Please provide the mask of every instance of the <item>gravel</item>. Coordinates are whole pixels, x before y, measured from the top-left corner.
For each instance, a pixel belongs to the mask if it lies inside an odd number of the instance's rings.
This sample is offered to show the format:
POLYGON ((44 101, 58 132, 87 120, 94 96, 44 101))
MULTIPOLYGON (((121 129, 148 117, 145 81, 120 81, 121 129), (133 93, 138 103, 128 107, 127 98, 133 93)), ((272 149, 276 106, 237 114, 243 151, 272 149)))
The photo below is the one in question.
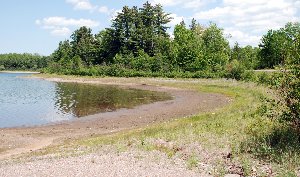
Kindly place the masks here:
POLYGON ((56 158, 52 158, 36 159, 29 162, 9 163, 0 166, 0 176, 5 177, 25 176, 36 177, 84 176, 88 177, 97 176, 170 176, 174 177, 191 176, 211 176, 207 174, 201 174, 187 169, 184 161, 180 159, 171 159, 156 151, 151 152, 137 152, 107 153, 103 152, 74 157, 56 158))

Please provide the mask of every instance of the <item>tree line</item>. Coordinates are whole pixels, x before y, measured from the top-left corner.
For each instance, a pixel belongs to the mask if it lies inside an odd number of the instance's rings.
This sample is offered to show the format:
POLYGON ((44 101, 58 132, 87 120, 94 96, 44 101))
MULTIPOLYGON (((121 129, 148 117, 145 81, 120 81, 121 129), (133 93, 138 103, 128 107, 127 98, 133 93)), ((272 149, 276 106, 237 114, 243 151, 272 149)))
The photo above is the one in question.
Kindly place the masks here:
POLYGON ((42 68, 46 68, 48 66, 48 62, 51 60, 50 57, 42 56, 38 54, 33 54, 25 53, 23 54, 11 53, 9 54, 0 54, 0 70, 37 70, 42 68))
POLYGON ((6 54, 0 55, 0 69, 21 69, 25 70, 40 69, 45 72, 67 74, 100 76, 104 75, 113 76, 149 76, 172 77, 225 77, 237 79, 245 79, 249 78, 249 71, 256 69, 272 68, 289 64, 289 51, 294 43, 295 36, 300 32, 299 23, 288 23, 285 27, 278 30, 270 30, 267 34, 262 37, 260 45, 256 47, 249 46, 241 47, 237 42, 231 49, 227 37, 224 35, 223 30, 213 23, 206 25, 201 25, 194 19, 187 24, 183 21, 175 26, 172 35, 169 34, 169 28, 168 24, 171 20, 170 14, 165 12, 161 5, 153 5, 146 1, 140 9, 136 6, 131 7, 125 6, 114 18, 110 27, 93 34, 91 29, 84 26, 74 31, 69 40, 61 41, 56 49, 50 56, 46 57, 35 54, 6 54))
POLYGON ((94 35, 91 29, 86 27, 82 27, 73 32, 69 40, 61 41, 58 47, 51 56, 53 62, 49 64, 47 72, 53 72, 67 74, 92 75, 127 76, 152 76, 175 77, 219 77, 235 75, 227 73, 235 72, 235 67, 241 70, 248 69, 253 69, 258 67, 258 48, 254 48, 250 46, 240 47, 237 43, 234 48, 230 49, 229 43, 222 30, 215 24, 211 22, 208 26, 200 25, 194 18, 188 26, 184 21, 174 27, 173 36, 167 33, 169 28, 168 24, 171 20, 170 15, 164 11, 161 5, 151 5, 148 1, 140 8, 135 6, 131 7, 125 6, 119 14, 113 19, 110 27, 103 30, 94 35))

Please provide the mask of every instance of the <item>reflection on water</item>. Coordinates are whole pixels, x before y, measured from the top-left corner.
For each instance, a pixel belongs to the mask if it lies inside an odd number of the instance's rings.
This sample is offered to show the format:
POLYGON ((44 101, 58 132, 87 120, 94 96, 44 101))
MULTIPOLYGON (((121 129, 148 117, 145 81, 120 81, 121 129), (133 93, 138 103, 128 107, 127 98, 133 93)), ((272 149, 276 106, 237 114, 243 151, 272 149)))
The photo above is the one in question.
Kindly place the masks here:
POLYGON ((77 117, 80 117, 101 112, 105 112, 114 111, 120 108, 131 108, 138 105, 152 102, 165 100, 170 98, 170 96, 160 92, 149 91, 134 89, 123 89, 118 87, 112 86, 102 86, 86 84, 68 83, 57 83, 56 92, 56 105, 60 111, 66 114, 71 114, 77 117))
POLYGON ((8 127, 40 125, 65 120, 69 120, 82 117, 87 115, 110 111, 114 111, 121 108, 130 108, 142 104, 171 99, 171 97, 164 93, 132 89, 124 89, 114 86, 100 86, 84 84, 68 83, 58 83, 35 79, 26 79, 18 77, 23 76, 27 74, 8 74, 0 73, 0 127, 8 127))

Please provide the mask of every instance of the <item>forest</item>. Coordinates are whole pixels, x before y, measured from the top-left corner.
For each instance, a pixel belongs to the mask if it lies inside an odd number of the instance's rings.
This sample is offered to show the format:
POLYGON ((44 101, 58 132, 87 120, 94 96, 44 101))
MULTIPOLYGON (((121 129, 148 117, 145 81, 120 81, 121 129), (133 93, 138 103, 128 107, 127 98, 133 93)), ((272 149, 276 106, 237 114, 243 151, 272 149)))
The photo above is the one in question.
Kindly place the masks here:
POLYGON ((97 76, 123 76, 130 77, 135 76, 186 77, 205 78, 228 77, 240 79, 243 71, 255 69, 264 66, 272 68, 278 63, 265 64, 264 60, 260 60, 259 53, 259 48, 250 46, 240 47, 237 42, 231 50, 228 40, 224 35, 223 30, 213 23, 211 23, 207 26, 199 24, 194 18, 188 25, 183 21, 174 27, 173 36, 168 33, 169 28, 168 24, 171 19, 168 13, 164 12, 161 5, 152 5, 146 1, 142 8, 125 6, 121 12, 112 21, 111 27, 103 30, 94 35, 91 29, 83 27, 77 30, 71 35, 70 40, 61 41, 58 47, 51 56, 52 60, 47 69, 47 72, 54 73, 97 76))

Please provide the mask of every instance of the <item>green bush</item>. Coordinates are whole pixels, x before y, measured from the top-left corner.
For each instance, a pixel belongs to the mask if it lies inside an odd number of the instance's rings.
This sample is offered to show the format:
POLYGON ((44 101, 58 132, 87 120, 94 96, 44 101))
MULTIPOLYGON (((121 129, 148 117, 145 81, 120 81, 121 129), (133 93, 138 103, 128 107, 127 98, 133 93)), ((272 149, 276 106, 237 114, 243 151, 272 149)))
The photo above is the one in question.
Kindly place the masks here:
POLYGON ((241 75, 241 80, 246 81, 253 81, 257 78, 255 78, 255 74, 253 70, 245 70, 241 75))
POLYGON ((287 120, 292 123, 295 128, 297 129, 299 138, 299 143, 300 141, 300 33, 298 33, 296 39, 295 37, 293 45, 291 48, 287 49, 288 53, 288 60, 289 62, 287 66, 286 65, 286 69, 283 73, 283 76, 281 80, 281 84, 279 88, 283 103, 284 103, 287 109, 284 114, 283 117, 284 120, 287 120))
POLYGON ((227 78, 230 78, 238 80, 242 79, 242 75, 245 71, 245 67, 236 60, 231 61, 228 65, 227 63, 226 70, 226 74, 227 78))
POLYGON ((287 109, 284 115, 283 114, 283 119, 292 122, 294 126, 298 129, 299 135, 299 141, 300 139, 300 66, 298 65, 299 66, 295 66, 291 67, 291 71, 290 72, 286 72, 284 75, 280 89, 279 88, 284 103, 285 103, 287 109))

